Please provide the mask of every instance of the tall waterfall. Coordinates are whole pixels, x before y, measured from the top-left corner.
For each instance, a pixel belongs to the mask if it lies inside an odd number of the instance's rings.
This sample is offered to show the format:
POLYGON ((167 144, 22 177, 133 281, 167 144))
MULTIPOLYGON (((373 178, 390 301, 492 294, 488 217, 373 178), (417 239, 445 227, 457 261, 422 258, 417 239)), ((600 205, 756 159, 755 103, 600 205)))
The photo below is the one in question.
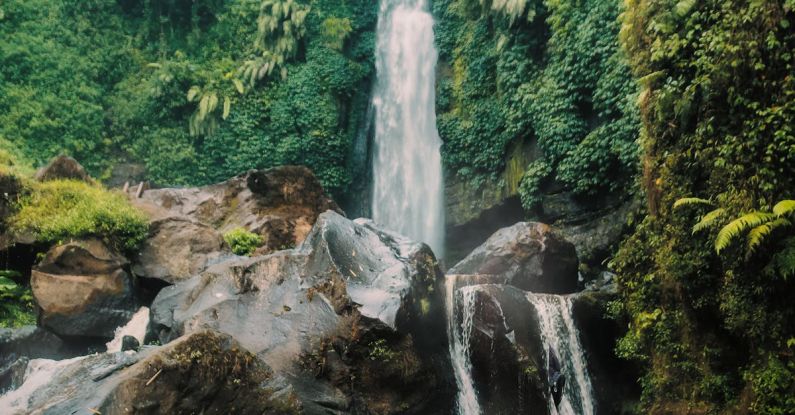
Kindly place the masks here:
POLYGON ((434 44, 433 19, 428 10, 427 0, 381 0, 377 29, 376 59, 377 81, 373 99, 375 111, 375 141, 374 145, 372 214, 374 220, 392 230, 428 244, 439 257, 443 255, 443 234, 444 230, 442 173, 440 151, 441 142, 436 127, 435 102, 435 68, 438 56, 434 44))
MULTIPOLYGON (((569 415, 591 415, 595 414, 593 391, 589 376, 587 372, 585 356, 572 317, 572 303, 570 298, 557 295, 548 295, 528 293, 527 297, 538 313, 541 336, 545 348, 557 354, 561 363, 561 369, 566 378, 562 400, 556 409, 551 399, 549 403, 550 414, 569 415)), ((544 358, 548 359, 546 352, 544 358)))
POLYGON ((448 320, 448 339, 450 354, 458 391, 456 399, 456 407, 458 415, 478 415, 481 411, 477 399, 473 380, 471 376, 472 367, 470 360, 470 337, 473 327, 475 291, 473 286, 458 288, 456 275, 448 275, 445 282, 446 286, 446 304, 448 320), (456 307, 460 307, 461 322, 456 317, 456 307))

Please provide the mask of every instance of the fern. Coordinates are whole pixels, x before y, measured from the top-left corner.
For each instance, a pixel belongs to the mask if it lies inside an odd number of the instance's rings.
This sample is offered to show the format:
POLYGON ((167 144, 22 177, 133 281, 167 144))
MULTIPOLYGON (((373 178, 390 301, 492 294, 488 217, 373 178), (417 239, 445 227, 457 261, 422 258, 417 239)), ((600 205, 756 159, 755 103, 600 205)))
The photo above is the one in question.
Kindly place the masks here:
POLYGON ((782 218, 776 219, 755 227, 749 233, 747 237, 747 257, 750 257, 759 245, 760 246, 767 236, 768 236, 775 230, 779 228, 791 225, 789 220, 782 218))
POLYGON ((746 214, 732 221, 721 229, 718 234, 715 241, 715 249, 718 254, 727 247, 739 236, 750 229, 758 226, 770 221, 776 216, 768 212, 757 212, 759 211, 746 214))
POLYGON ((795 212, 795 200, 782 200, 777 203, 773 208, 773 212, 776 216, 781 217, 789 215, 795 212))
POLYGON ((675 201, 672 208, 676 209, 683 206, 694 205, 713 205, 710 201, 705 199, 694 197, 684 197, 686 198, 681 198, 675 201))
POLYGON ((698 223, 692 227, 692 233, 694 234, 712 226, 716 221, 720 217, 725 213, 725 208, 717 208, 704 215, 698 223))
POLYGON ((795 274, 795 237, 791 237, 784 241, 782 249, 775 253, 770 262, 765 268, 765 271, 770 274, 777 275, 787 279, 795 274))

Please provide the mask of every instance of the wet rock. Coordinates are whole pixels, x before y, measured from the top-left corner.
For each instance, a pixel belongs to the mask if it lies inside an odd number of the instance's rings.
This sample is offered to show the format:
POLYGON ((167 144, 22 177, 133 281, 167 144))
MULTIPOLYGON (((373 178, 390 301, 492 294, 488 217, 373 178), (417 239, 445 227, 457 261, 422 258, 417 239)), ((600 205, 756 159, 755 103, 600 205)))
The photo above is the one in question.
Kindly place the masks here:
POLYGON ((445 320, 440 285, 442 276, 429 247, 380 230, 368 221, 351 221, 330 211, 320 215, 312 231, 299 247, 260 257, 240 258, 211 266, 202 274, 162 290, 152 305, 152 321, 164 343, 180 335, 208 328, 230 334, 292 384, 307 413, 337 413, 360 412, 389 413, 432 413, 450 410, 452 383, 445 376, 450 373, 445 331, 445 320))
POLYGON ((209 331, 200 331, 179 339, 164 347, 150 348, 137 354, 113 353, 91 355, 58 362, 48 361, 30 361, 26 382, 15 391, 0 397, 0 406, 9 414, 47 413, 62 414, 93 412, 106 415, 125 414, 222 413, 257 414, 289 414, 300 413, 300 404, 289 386, 266 365, 229 336, 209 331))
POLYGON ((140 344, 138 340, 134 337, 129 335, 125 335, 122 339, 121 351, 136 351, 140 348, 140 344))
MULTIPOLYGON (((535 413, 546 414, 548 386, 545 380, 547 376, 542 354, 546 352, 540 337, 536 312, 527 299, 525 292, 508 285, 485 284, 466 287, 458 291, 459 296, 472 296, 470 313, 472 317, 472 331, 470 335, 470 356, 472 367, 472 375, 482 412, 492 414, 535 413)), ((460 308, 464 301, 455 301, 459 307, 456 311, 457 321, 462 321, 461 316, 467 311, 460 308)))
POLYGON ((27 357, 33 359, 37 358, 58 359, 73 355, 74 351, 65 344, 59 337, 43 328, 34 326, 25 326, 17 329, 5 328, 0 329, 0 365, 5 365, 10 363, 20 357, 27 357))
POLYGON ((637 203, 625 202, 625 203, 603 211, 598 215, 589 217, 587 220, 575 223, 562 223, 556 224, 567 239, 575 245, 580 261, 591 266, 599 266, 617 247, 628 228, 627 221, 628 216, 637 203))
POLYGON ((624 402, 631 402, 639 398, 640 392, 637 380, 640 376, 641 370, 629 362, 618 358, 615 353, 616 344, 626 331, 627 322, 608 318, 607 311, 609 302, 619 299, 614 283, 604 282, 585 291, 572 295, 572 314, 583 348, 588 351, 586 357, 599 413, 621 413, 624 402))
POLYGON ((94 181, 89 175, 81 164, 69 156, 62 155, 56 157, 50 161, 48 165, 38 170, 35 175, 35 179, 39 181, 47 181, 61 179, 69 179, 83 181, 89 183, 94 183, 94 181))
POLYGON ((12 390, 16 389, 23 383, 25 374, 29 361, 28 357, 21 357, 5 365, 0 365, 0 395, 12 390))
POLYGON ((264 244, 256 254, 263 254, 296 246, 306 237, 319 214, 327 210, 339 211, 339 207, 325 193, 311 170, 302 166, 283 166, 261 171, 253 170, 221 183, 194 188, 148 190, 138 199, 133 199, 134 204, 150 214, 154 221, 169 217, 177 217, 209 226, 222 234, 237 227, 242 227, 263 237, 264 244))
POLYGON ((577 288, 578 259, 574 245, 564 239, 558 231, 548 225, 532 222, 520 222, 512 226, 501 229, 494 234, 484 243, 448 271, 448 274, 491 274, 505 277, 508 283, 524 290, 541 293, 553 293, 560 294, 574 292, 577 288))
POLYGON ((133 281, 124 268, 128 262, 99 239, 85 239, 53 247, 31 274, 31 285, 34 298, 40 310, 39 324, 58 335, 112 338, 115 328, 126 323, 136 310, 133 288, 133 281))
POLYGON ((229 255, 230 251, 226 246, 220 233, 210 226, 180 217, 169 217, 153 221, 150 225, 149 235, 140 248, 138 254, 135 258, 132 268, 134 274, 148 278, 155 278, 172 284, 197 274, 204 270, 207 266, 225 255, 229 255))

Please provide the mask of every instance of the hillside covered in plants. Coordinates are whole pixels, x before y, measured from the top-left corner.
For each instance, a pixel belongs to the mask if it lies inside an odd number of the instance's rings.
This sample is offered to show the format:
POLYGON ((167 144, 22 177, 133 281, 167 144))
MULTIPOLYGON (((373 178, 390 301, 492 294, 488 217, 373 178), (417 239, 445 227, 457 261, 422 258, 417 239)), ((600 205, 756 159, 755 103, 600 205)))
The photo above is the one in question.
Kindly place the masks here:
MULTIPOLYGON (((240 412, 289 413, 411 413, 502 414, 559 409, 561 414, 795 414, 795 2, 791 0, 187 0, 0 0, 0 328, 8 331, 34 326, 66 342, 59 359, 96 351, 142 306, 153 309, 142 350, 113 386, 142 392, 153 362, 166 368, 163 376, 177 384, 169 399, 190 401, 187 412, 226 407, 224 397, 240 397, 240 412), (429 84, 427 95, 438 135, 442 177, 416 177, 407 186, 439 179, 442 222, 418 226, 446 231, 446 250, 404 240, 389 223, 348 220, 371 215, 374 160, 385 125, 416 126, 416 104, 392 107, 373 96, 416 100, 413 62, 429 84), (120 278, 113 298, 99 308, 119 308, 93 331, 63 322, 46 300, 43 282, 69 275, 70 253, 90 256, 98 268, 74 275, 120 278), (266 325, 293 342, 289 351, 246 328, 266 325), (378 79, 392 58, 406 65, 406 79, 378 79), (575 334, 554 344, 548 337, 557 322, 575 334), (423 49, 435 66, 427 68, 408 55, 423 49), (432 18, 432 44, 415 44, 432 18), (579 350, 585 362, 578 363, 561 349, 579 350), (393 95, 376 93, 379 87, 394 85, 393 95), (196 382, 230 381, 202 389, 196 382), (225 294, 239 303, 211 300, 225 294), (221 332, 190 332, 200 326, 221 332)), ((28 356, 5 331, 0 334, 0 404, 11 402, 18 385, 9 383, 17 355, 28 356)), ((395 153, 394 165, 409 169, 430 159, 395 153)), ((116 391, 101 409, 143 398, 116 391)), ((393 205, 407 217, 434 204, 418 206, 393 205)), ((114 366, 104 357, 89 362, 93 369, 114 366)), ((69 375, 54 378, 77 389, 69 375)))

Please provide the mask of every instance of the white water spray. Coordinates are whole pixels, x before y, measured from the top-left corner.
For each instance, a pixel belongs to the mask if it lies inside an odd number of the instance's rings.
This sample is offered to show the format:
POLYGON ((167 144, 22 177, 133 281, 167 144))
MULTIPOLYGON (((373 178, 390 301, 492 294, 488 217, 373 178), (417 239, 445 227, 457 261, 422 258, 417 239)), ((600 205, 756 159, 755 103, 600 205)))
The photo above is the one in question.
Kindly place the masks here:
MULTIPOLYGON (((552 350, 559 358, 561 365, 561 371, 565 374, 566 378, 562 399, 557 409, 550 398, 549 405, 549 414, 570 415, 591 415, 595 414, 593 391, 586 365, 586 361, 583 349, 572 318, 572 302, 570 298, 557 295, 548 295, 528 293, 527 297, 538 313, 542 341, 546 350, 552 350)), ((544 353, 544 360, 548 359, 547 353, 544 353)))
POLYGON ((427 0, 381 0, 377 29, 376 61, 377 81, 373 99, 375 111, 375 141, 373 163, 373 189, 372 212, 375 221, 398 233, 429 244, 438 257, 443 255, 444 216, 443 211, 443 184, 440 150, 441 142, 436 127, 435 102, 435 68, 438 56, 434 44, 433 19, 428 10, 427 0))
POLYGON ((472 332, 475 307, 475 295, 476 291, 473 286, 456 289, 456 276, 448 275, 445 282, 446 286, 446 304, 448 319, 448 338, 451 360, 458 390, 456 400, 457 414, 462 415, 478 415, 481 411, 479 406, 473 380, 471 376, 472 368, 470 357, 470 337, 472 332), (456 319, 456 306, 460 307, 461 313, 461 322, 456 319))
POLYGON ((129 322, 124 326, 117 327, 114 333, 114 339, 107 343, 106 342, 107 352, 112 353, 121 351, 122 345, 123 337, 128 335, 136 338, 141 346, 143 345, 149 320, 149 308, 145 307, 141 307, 133 316, 129 322))

